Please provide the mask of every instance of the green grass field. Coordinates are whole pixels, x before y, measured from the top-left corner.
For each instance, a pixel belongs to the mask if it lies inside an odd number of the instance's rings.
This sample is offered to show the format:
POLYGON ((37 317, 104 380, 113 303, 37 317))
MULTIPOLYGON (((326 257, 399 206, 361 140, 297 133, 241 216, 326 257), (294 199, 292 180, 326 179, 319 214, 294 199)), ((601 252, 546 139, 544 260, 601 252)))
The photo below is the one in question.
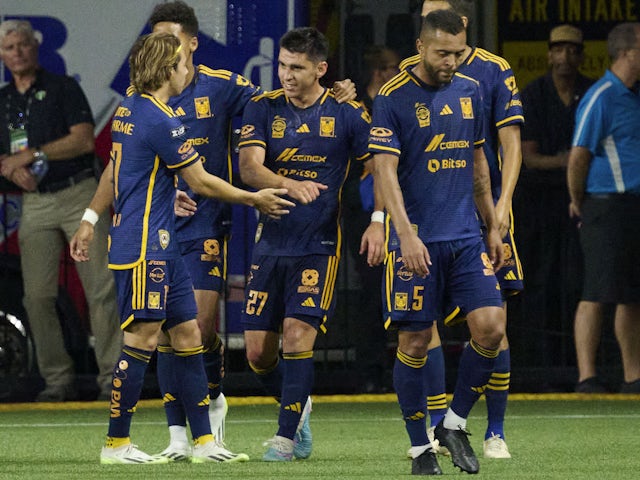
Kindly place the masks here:
MULTIPOLYGON (((392 479, 410 477, 411 463, 405 456, 409 444, 394 395, 354 396, 315 397, 311 425, 314 437, 314 450, 311 459, 284 464, 263 463, 259 460, 265 449, 261 444, 276 431, 277 406, 272 400, 264 398, 231 398, 227 424, 227 446, 232 450, 246 452, 252 458, 249 463, 225 465, 179 464, 140 466, 101 466, 98 459, 107 426, 108 411, 106 402, 51 404, 0 404, 0 479, 160 479, 201 479, 224 478, 253 479, 392 479)), ((480 474, 475 478, 527 479, 640 479, 640 396, 563 394, 559 395, 512 395, 508 410, 507 439, 513 458, 509 460, 485 460, 481 457, 486 408, 482 399, 474 409, 468 423, 472 444, 480 460, 480 474)), ((155 454, 166 446, 168 434, 160 401, 142 401, 133 420, 132 439, 144 451, 155 454)), ((439 457, 444 475, 468 475, 454 468, 447 457, 439 457)))

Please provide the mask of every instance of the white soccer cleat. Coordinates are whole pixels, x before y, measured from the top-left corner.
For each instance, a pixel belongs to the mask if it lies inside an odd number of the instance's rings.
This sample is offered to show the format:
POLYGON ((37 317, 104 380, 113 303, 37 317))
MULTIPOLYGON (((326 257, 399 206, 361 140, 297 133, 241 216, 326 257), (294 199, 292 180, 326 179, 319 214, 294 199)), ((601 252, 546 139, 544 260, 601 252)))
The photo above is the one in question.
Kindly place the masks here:
POLYGON ((161 458, 166 458, 169 463, 176 462, 181 462, 190 461, 192 455, 192 451, 190 446, 186 444, 182 444, 174 443, 176 444, 171 444, 164 450, 158 454, 154 455, 154 457, 161 458))
POLYGON ((237 454, 230 451, 220 444, 214 441, 212 441, 201 445, 197 445, 193 447, 191 459, 192 463, 224 463, 245 462, 249 460, 249 456, 244 453, 237 454))
POLYGON ((512 457, 508 449, 506 442, 499 435, 492 434, 491 437, 484 441, 483 446, 483 453, 485 458, 504 459, 508 459, 512 457))
POLYGON ((123 446, 114 448, 107 447, 103 447, 101 451, 100 460, 100 464, 165 464, 169 462, 167 458, 150 456, 138 449, 136 445, 128 444, 123 446))
POLYGON ((228 404, 223 393, 221 393, 218 397, 210 402, 208 414, 212 433, 219 444, 224 443, 225 433, 225 421, 228 410, 228 404))
POLYGON ((312 439, 312 435, 309 422, 310 414, 312 410, 312 404, 311 397, 309 396, 303 409, 299 423, 294 438, 294 448, 293 453, 296 459, 307 459, 311 455, 313 446, 312 439))

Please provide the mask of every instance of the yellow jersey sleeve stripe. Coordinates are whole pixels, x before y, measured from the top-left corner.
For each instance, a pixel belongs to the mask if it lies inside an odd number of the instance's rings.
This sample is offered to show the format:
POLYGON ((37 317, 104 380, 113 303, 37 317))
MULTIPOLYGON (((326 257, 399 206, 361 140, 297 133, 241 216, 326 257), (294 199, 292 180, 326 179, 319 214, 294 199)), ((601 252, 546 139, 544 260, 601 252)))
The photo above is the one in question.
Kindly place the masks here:
POLYGON ((375 144, 369 144, 368 147, 371 150, 382 150, 388 153, 394 154, 399 156, 401 152, 400 150, 395 148, 382 146, 375 144))
POLYGON ((512 123, 510 122, 518 121, 522 123, 525 121, 524 116, 520 115, 516 115, 514 116, 508 117, 498 122, 496 122, 496 127, 499 127, 498 128, 507 123, 512 123))
POLYGON ((267 143, 262 140, 245 140, 247 141, 242 141, 238 143, 238 147, 255 146, 257 146, 262 147, 266 149, 266 144, 267 143))

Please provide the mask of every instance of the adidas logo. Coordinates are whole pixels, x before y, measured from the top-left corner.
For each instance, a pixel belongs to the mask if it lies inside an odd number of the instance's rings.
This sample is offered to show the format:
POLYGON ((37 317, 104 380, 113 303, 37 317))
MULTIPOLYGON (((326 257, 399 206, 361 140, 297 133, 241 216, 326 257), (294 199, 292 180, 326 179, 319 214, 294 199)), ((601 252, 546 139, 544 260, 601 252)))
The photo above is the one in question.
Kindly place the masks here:
POLYGON ((517 280, 517 279, 513 271, 509 271, 504 277, 505 280, 517 280))
POLYGON ((291 404, 284 407, 285 410, 289 410, 298 413, 302 413, 301 403, 300 402, 296 402, 296 403, 291 404))
POLYGON ((312 298, 310 297, 309 296, 306 300, 301 303, 301 306, 308 307, 316 307, 316 305, 312 298))
POLYGON ((182 107, 178 107, 178 108, 174 110, 174 113, 178 116, 185 116, 186 114, 183 108, 182 107))
POLYGON ((445 104, 445 105, 440 112, 440 115, 449 115, 453 114, 453 112, 451 108, 450 108, 448 104, 445 104))
POLYGON ((305 123, 303 124, 297 128, 296 132, 299 133, 310 133, 310 130, 307 124, 305 123))
POLYGON ((217 266, 213 268, 208 272, 208 275, 212 276, 219 277, 221 276, 219 268, 217 266))

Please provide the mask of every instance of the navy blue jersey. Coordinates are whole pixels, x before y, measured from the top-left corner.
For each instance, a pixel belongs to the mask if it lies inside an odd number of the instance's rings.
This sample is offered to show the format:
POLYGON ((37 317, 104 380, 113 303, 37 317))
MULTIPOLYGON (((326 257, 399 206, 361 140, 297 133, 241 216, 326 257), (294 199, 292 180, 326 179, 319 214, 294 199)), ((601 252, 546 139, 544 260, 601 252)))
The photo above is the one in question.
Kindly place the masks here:
MULTIPOLYGON (((417 78, 411 70, 405 70, 384 85, 374 100, 374 114, 371 131, 369 148, 372 153, 392 154, 399 157, 398 178, 403 195, 406 212, 419 237, 426 243, 480 236, 480 227, 475 211, 473 191, 474 149, 484 144, 481 97, 478 82, 456 72, 451 83, 438 88, 427 85, 417 78)), ((392 250, 399 248, 400 243, 391 224, 388 248, 392 250)))
POLYGON ((110 235, 109 267, 113 269, 129 269, 146 259, 160 259, 173 258, 180 255, 175 232, 175 220, 173 210, 175 191, 174 175, 177 170, 198 161, 199 155, 185 136, 185 128, 169 106, 147 94, 134 94, 124 99, 116 111, 111 127, 112 139, 111 159, 114 170, 114 213, 110 235))
MULTIPOLYGON (((171 98, 168 103, 187 128, 186 137, 199 152, 206 171, 227 181, 231 181, 230 128, 233 117, 241 115, 247 103, 259 90, 250 81, 239 75, 226 70, 214 70, 200 64, 192 81, 180 95, 171 98)), ((179 240, 184 241, 205 237, 210 238, 223 236, 229 233, 231 220, 231 205, 218 200, 195 194, 188 186, 184 180, 179 178, 178 188, 187 192, 189 196, 197 202, 199 210, 191 217, 178 217, 176 221, 179 240)))
POLYGON ((330 91, 326 90, 315 104, 305 109, 294 107, 281 89, 256 96, 245 109, 240 147, 258 146, 266 149, 265 166, 280 175, 299 180, 311 180, 328 186, 317 199, 307 205, 297 204, 288 214, 277 221, 261 215, 256 234, 255 254, 262 255, 293 256, 312 254, 338 255, 340 250, 339 210, 341 189, 348 171, 351 155, 358 161, 368 159, 367 142, 370 118, 359 103, 353 102, 338 104, 330 91))
MULTIPOLYGON (((498 149, 499 145, 498 130, 504 126, 513 125, 522 125, 524 121, 523 107, 514 74, 508 62, 503 58, 481 48, 475 47, 467 58, 458 68, 459 72, 478 81, 480 86, 483 101, 486 124, 485 129, 485 143, 483 147, 490 168, 492 191, 495 202, 499 199, 501 191, 501 162, 498 149)), ((418 63, 420 59, 419 54, 404 60, 401 64, 401 68, 406 69, 418 63)))

